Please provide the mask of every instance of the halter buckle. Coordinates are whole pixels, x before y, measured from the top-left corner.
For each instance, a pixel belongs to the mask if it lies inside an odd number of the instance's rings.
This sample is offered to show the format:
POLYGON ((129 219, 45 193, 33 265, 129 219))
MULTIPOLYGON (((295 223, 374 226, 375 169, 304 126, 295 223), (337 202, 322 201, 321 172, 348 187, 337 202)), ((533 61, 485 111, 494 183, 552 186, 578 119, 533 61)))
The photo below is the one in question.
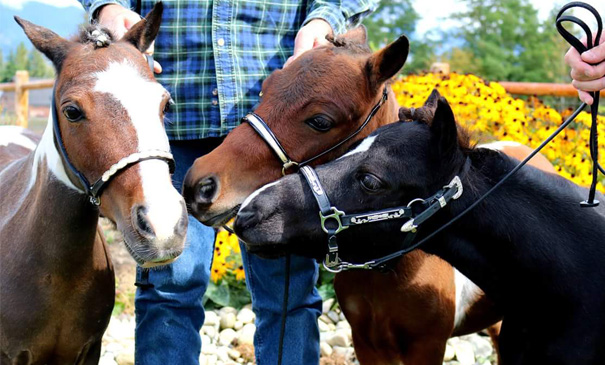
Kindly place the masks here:
POLYGON ((328 240, 328 252, 323 262, 323 267, 330 272, 337 273, 343 270, 339 257, 338 252, 338 247, 337 240, 335 234, 332 234, 328 240))
POLYGON ((402 225, 401 230, 400 228, 401 232, 416 232, 417 227, 418 227, 415 223, 414 217, 402 225))
POLYGON ((456 175, 448 185, 444 186, 444 188, 457 188, 457 192, 452 196, 452 199, 456 200, 457 199, 462 195, 463 191, 463 186, 460 177, 456 175))
POLYGON ((283 164, 282 169, 282 176, 285 176, 287 171, 291 168, 294 167, 299 168, 299 163, 289 160, 283 164))
POLYGON ((342 222, 340 217, 345 215, 344 211, 339 210, 335 207, 332 206, 330 209, 333 213, 324 216, 320 210, 319 214, 321 222, 321 228, 325 233, 334 235, 350 227, 346 226, 343 226, 342 222), (334 219, 338 225, 335 231, 331 231, 326 228, 325 222, 330 219, 334 219))
POLYGON ((91 195, 89 195, 89 199, 90 203, 94 205, 95 206, 100 206, 101 202, 100 197, 91 195))

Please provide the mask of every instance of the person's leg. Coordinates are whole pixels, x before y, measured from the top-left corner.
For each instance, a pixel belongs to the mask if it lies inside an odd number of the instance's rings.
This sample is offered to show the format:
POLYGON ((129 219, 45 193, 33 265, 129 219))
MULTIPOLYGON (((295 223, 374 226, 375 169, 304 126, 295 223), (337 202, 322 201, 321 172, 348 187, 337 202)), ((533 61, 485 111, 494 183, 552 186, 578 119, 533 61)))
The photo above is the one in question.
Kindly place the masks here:
MULTIPOLYGON (((290 267, 290 278, 287 316, 283 349, 282 365, 319 365, 319 331, 317 321, 322 309, 322 300, 315 286, 318 276, 318 266, 315 260, 292 255, 290 267)), ((256 330, 254 340, 256 360, 258 365, 276 365, 277 361, 284 289, 285 265, 285 258, 273 260, 261 258, 247 253, 243 244, 240 244, 246 276, 246 282, 251 294, 253 309, 256 315, 256 330)))
MULTIPOLYGON (((204 321, 204 313, 202 298, 208 285, 215 237, 215 231, 211 228, 203 225, 193 217, 189 215, 189 223, 184 251, 175 262, 167 266, 151 270, 143 270, 137 266, 137 289, 135 300, 136 327, 135 332, 135 362, 140 365, 191 364, 199 364, 201 345, 199 331, 204 321)), ((185 174, 196 158, 208 152, 220 143, 220 138, 198 141, 171 141, 171 149, 176 162, 176 167, 173 179, 174 186, 180 191, 185 174)))

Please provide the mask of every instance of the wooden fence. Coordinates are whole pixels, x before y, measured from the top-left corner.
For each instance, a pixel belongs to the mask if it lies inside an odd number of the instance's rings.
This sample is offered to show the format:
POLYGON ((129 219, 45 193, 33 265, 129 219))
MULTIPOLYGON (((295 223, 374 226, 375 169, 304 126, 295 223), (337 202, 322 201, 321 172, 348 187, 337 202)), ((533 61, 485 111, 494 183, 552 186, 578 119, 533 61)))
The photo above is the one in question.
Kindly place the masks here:
MULTIPOLYGON (((17 71, 15 77, 15 82, 11 83, 0 83, 0 91, 15 91, 15 109, 17 120, 16 124, 24 127, 28 127, 29 90, 39 89, 52 88, 54 84, 54 79, 50 79, 35 81, 29 81, 29 75, 28 71, 17 71)), ((512 94, 525 95, 572 97, 577 97, 577 91, 569 84, 541 83, 513 82, 503 81, 499 82, 504 88, 508 92, 512 94)), ((431 67, 431 71, 449 73, 449 65, 445 64, 435 64, 431 67)), ((605 90, 601 90, 600 95, 605 99, 605 90)))
POLYGON ((20 126, 26 127, 28 126, 29 104, 29 90, 52 88, 54 84, 54 79, 49 79, 34 81, 29 81, 29 75, 28 71, 17 71, 14 78, 15 82, 9 83, 0 83, 0 91, 15 91, 15 102, 16 124, 20 126))

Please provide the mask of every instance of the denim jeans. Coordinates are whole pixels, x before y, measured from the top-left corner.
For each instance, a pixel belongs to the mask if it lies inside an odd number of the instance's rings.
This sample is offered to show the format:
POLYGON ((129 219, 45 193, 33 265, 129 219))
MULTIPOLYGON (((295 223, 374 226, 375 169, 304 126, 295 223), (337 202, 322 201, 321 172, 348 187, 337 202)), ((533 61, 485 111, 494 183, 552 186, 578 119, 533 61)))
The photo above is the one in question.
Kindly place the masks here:
MULTIPOLYGON (((283 345, 283 354, 282 365, 319 365, 319 332, 317 320, 322 310, 322 300, 315 286, 318 278, 318 266, 315 260, 292 255, 290 265, 290 279, 288 295, 288 307, 283 345)), ((246 274, 246 284, 251 294, 253 310, 256 315, 256 330, 254 339, 255 353, 257 365, 276 365, 278 361, 278 350, 284 290, 285 258, 277 259, 264 259, 248 253, 245 249, 244 245, 240 243, 243 262, 246 274)))
MULTIPOLYGON (((137 266, 137 280, 138 286, 135 298, 136 325, 135 334, 135 360, 137 365, 164 365, 168 364, 183 365, 198 364, 201 347, 200 329, 204 321, 202 298, 209 281, 215 235, 214 230, 201 224, 190 215, 185 249, 179 258, 170 265, 145 272, 137 266)), ((292 256, 289 300, 283 361, 283 365, 315 365, 319 363, 319 334, 316 320, 321 313, 321 298, 314 287, 318 276, 317 265, 314 260, 292 256)), ((254 311, 256 315, 255 352, 258 365, 276 365, 284 284, 284 260, 266 260, 250 255, 242 248, 242 252, 248 287, 251 293, 254 311)), ((221 138, 192 141, 171 141, 171 149, 176 161, 176 169, 172 181, 179 191, 186 172, 196 158, 210 151, 221 142, 221 138)))

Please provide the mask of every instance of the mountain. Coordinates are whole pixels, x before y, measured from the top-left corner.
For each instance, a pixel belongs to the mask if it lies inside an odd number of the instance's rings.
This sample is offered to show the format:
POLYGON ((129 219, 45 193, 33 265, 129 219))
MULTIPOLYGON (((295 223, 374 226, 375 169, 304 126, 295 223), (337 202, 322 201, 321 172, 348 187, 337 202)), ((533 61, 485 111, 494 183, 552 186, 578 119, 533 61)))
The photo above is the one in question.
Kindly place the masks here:
POLYGON ((15 50, 19 43, 23 42, 29 48, 33 47, 22 30, 12 17, 16 15, 27 20, 50 29, 56 33, 64 37, 69 37, 77 33, 79 25, 86 21, 86 16, 83 9, 74 6, 61 8, 31 1, 23 4, 22 9, 18 10, 7 6, 0 3, 0 48, 5 59, 11 51, 15 50))

